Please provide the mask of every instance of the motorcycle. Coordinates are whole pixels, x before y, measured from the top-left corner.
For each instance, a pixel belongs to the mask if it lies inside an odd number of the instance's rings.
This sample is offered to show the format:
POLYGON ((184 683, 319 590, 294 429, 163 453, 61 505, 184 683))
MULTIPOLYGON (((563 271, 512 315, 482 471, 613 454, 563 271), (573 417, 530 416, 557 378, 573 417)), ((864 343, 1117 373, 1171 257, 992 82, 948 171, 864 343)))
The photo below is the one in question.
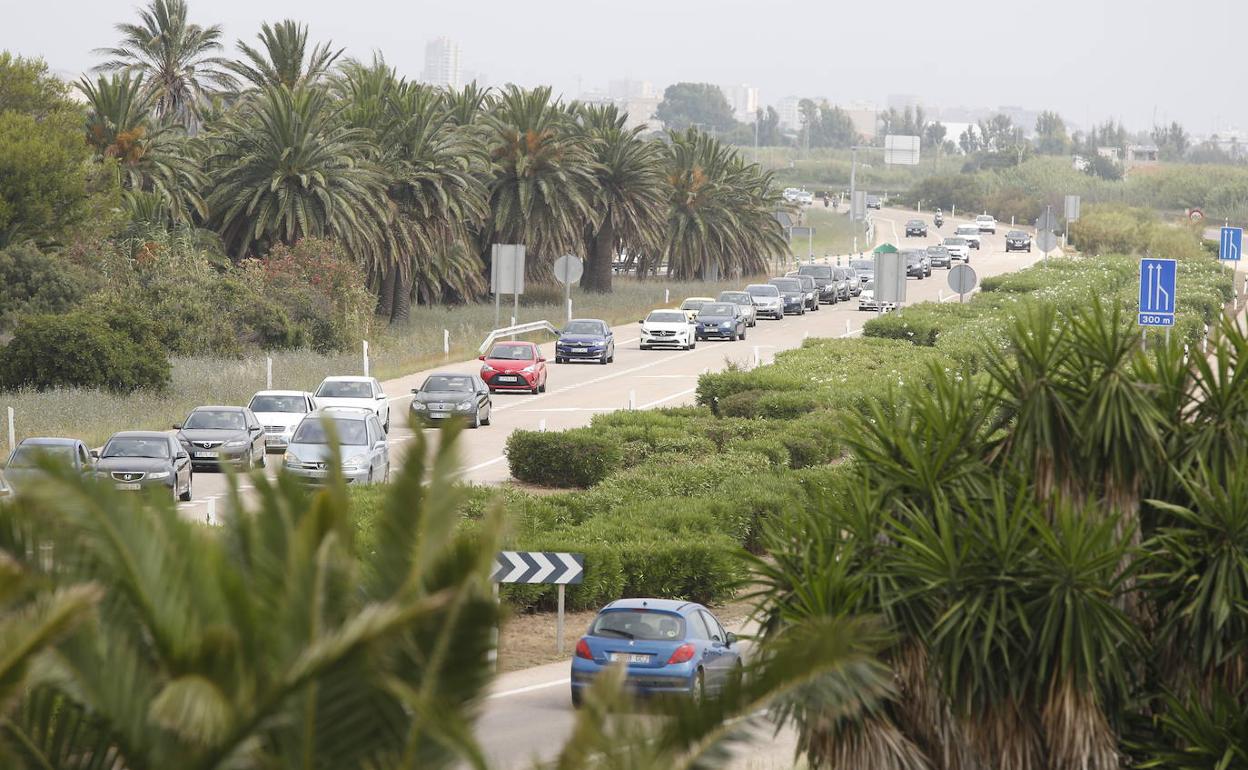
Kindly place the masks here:
POLYGON ((934 224, 937 229, 941 228, 943 224, 943 217, 938 214, 934 218, 934 224))

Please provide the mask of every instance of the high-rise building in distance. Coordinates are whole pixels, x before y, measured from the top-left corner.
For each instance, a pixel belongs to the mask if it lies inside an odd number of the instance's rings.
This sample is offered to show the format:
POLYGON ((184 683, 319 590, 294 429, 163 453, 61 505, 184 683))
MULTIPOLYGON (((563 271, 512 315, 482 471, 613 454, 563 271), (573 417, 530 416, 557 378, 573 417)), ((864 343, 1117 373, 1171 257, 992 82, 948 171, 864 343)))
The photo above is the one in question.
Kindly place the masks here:
POLYGON ((447 37, 439 37, 426 44, 425 65, 421 77, 422 81, 431 85, 458 88, 462 85, 461 78, 460 49, 458 43, 447 37))

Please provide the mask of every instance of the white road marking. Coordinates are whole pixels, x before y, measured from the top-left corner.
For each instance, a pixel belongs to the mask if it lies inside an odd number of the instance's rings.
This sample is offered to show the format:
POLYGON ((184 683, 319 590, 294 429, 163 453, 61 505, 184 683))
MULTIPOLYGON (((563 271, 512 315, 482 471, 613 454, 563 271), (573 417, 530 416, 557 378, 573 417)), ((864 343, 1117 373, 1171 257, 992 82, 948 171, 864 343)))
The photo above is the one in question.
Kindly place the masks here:
POLYGON ((486 699, 497 699, 513 696, 557 686, 570 684, 570 677, 557 680, 513 689, 491 694, 486 699))
POLYGON ((556 413, 563 412, 580 412, 584 411, 591 412, 603 412, 616 411, 619 407, 552 407, 548 408, 527 409, 522 411, 529 413, 552 412, 556 413))
POLYGON ((696 392, 697 388, 691 388, 642 405, 638 409, 647 409, 674 399, 682 397, 696 392))
POLYGON ((506 456, 500 456, 493 459, 458 471, 455 475, 462 475, 503 462, 507 459, 506 456))
POLYGON ((637 379, 683 379, 699 377, 701 375, 694 373, 689 374, 674 374, 652 375, 640 375, 637 379))

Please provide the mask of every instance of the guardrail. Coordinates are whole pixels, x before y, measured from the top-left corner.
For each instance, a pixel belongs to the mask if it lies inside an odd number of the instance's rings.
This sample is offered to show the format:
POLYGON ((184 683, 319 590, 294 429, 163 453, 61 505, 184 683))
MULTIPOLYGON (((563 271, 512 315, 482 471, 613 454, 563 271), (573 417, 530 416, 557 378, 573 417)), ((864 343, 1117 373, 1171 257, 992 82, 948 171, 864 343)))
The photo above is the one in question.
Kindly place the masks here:
POLYGON ((495 341, 500 338, 545 330, 556 336, 560 335, 560 330, 548 321, 538 321, 515 325, 494 330, 487 336, 479 348, 479 353, 484 354, 495 341))

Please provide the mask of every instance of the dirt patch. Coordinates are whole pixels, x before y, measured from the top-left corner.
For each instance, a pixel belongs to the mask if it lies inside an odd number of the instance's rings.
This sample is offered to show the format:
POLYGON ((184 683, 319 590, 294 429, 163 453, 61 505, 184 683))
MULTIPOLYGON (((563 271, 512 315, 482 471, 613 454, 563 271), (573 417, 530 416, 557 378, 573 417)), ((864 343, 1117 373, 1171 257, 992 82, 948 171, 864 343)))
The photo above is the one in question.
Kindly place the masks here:
MULTIPOLYGON (((526 613, 514 614, 506 620, 500 636, 498 662, 500 672, 514 671, 571 659, 576 641, 585 633, 597 611, 567 612, 565 618, 563 655, 556 653, 557 614, 552 612, 526 613)), ((712 611, 729 631, 739 630, 750 613, 751 605, 743 601, 735 601, 720 606, 712 607, 712 611)))

